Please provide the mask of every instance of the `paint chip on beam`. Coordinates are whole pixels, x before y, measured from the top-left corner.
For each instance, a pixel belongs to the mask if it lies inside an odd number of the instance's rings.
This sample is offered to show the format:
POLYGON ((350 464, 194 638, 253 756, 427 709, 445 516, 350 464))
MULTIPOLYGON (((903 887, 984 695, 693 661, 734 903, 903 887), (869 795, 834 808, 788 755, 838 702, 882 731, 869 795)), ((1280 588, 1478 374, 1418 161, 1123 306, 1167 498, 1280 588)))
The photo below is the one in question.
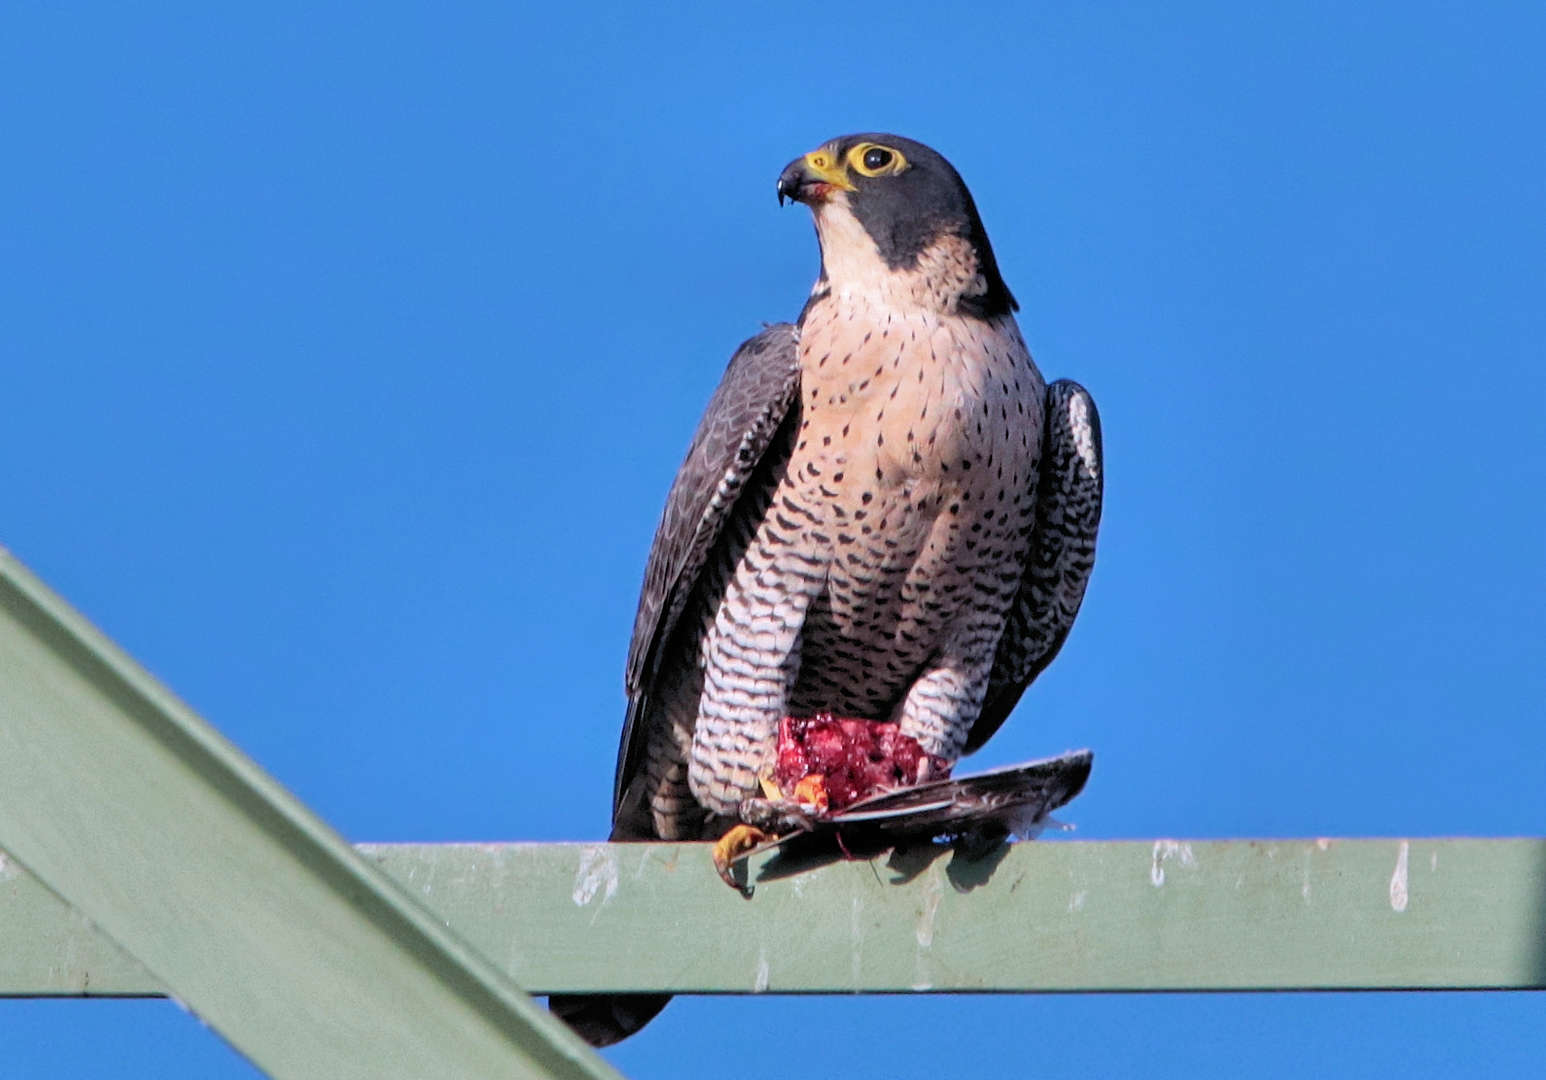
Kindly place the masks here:
POLYGON ((619 870, 610 848, 602 845, 586 846, 583 851, 576 875, 572 898, 576 906, 586 906, 601 892, 603 906, 615 896, 619 886, 619 870))
POLYGON ((1389 890, 1391 908, 1398 913, 1404 912, 1408 904, 1409 896, 1408 878, 1410 842, 1403 840, 1400 844, 1396 868, 1391 878, 1389 890))
POLYGON ((1161 887, 1165 884, 1166 878, 1164 863, 1173 858, 1178 860, 1181 866, 1195 869, 1197 864, 1191 844, 1168 840, 1156 840, 1153 847, 1150 880, 1154 887, 1161 887))

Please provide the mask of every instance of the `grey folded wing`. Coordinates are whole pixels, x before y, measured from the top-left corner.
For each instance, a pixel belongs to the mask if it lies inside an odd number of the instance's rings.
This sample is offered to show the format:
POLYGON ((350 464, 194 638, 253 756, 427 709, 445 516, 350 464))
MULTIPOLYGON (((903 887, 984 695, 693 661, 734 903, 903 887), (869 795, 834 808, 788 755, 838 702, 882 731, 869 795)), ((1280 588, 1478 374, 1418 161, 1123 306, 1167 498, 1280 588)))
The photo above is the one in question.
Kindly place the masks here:
POLYGON ((979 748, 1003 724, 1025 690, 1059 652, 1078 613, 1094 565, 1097 534, 1101 515, 1104 473, 1100 421, 1093 399, 1080 385, 1063 379, 1047 387, 1044 445, 1036 492, 1036 516, 1031 548, 1022 582, 997 650, 984 705, 963 749, 967 754, 979 748))
POLYGON ((799 398, 798 342, 792 324, 773 324, 738 347, 707 407, 667 499, 648 560, 627 662, 625 685, 629 701, 620 743, 614 794, 614 815, 644 747, 640 721, 647 710, 652 683, 660 670, 664 650, 690 600, 706 564, 746 486, 799 398))

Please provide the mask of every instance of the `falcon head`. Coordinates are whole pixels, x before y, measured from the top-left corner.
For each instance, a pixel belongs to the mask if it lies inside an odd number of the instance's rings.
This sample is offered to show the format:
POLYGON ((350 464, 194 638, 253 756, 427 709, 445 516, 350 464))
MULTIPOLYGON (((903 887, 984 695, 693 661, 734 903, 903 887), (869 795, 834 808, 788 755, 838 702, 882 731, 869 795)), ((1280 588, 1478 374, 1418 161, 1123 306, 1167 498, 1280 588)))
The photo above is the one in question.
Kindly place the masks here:
POLYGON ((776 182, 780 205, 787 198, 806 204, 813 211, 822 253, 822 272, 815 291, 878 292, 891 302, 903 297, 985 319, 1007 315, 1019 307, 1001 277, 990 244, 971 195, 958 173, 942 155, 918 142, 895 135, 872 133, 839 137, 789 163, 776 182))

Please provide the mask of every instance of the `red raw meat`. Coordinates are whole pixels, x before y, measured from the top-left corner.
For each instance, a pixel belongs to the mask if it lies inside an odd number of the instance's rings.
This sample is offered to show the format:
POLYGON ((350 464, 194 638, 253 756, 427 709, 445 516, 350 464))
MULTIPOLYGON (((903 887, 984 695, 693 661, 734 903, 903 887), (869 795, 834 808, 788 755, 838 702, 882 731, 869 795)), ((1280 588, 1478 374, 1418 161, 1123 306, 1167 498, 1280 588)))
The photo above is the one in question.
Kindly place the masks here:
POLYGON ((944 759, 926 753, 915 739, 902 734, 895 723, 835 718, 828 712, 809 718, 784 717, 780 725, 775 780, 781 791, 791 795, 801 780, 809 776, 821 776, 830 811, 838 811, 880 791, 912 786, 923 778, 940 779, 950 775, 944 759), (927 777, 919 776, 927 766, 927 777))

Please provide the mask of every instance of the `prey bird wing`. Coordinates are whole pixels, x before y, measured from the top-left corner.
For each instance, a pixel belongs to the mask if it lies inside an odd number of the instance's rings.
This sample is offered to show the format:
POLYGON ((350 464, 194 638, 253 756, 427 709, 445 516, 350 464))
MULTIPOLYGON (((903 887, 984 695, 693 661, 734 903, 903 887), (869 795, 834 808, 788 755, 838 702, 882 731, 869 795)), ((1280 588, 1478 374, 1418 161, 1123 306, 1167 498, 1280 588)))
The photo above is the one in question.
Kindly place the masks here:
POLYGON ((614 795, 614 816, 642 753, 643 740, 639 727, 665 647, 688 604, 698 580, 746 486, 772 445, 799 395, 800 377, 795 328, 787 323, 773 324, 738 347, 707 407, 671 489, 650 552, 627 661, 625 681, 628 703, 619 750, 614 795))
POLYGON ((798 823, 787 831, 733 857, 732 865, 766 852, 835 836, 842 839, 845 852, 868 853, 888 847, 951 838, 971 841, 966 848, 985 851, 1008 835, 1030 836, 1055 811, 1075 798, 1086 784, 1093 764, 1093 753, 1081 749, 1045 759, 879 793, 832 814, 791 815, 798 823))
POLYGON ((1094 757, 1087 749, 1035 762, 998 768, 963 777, 932 782, 880 794, 830 816, 825 823, 838 829, 866 823, 891 842, 901 839, 925 839, 980 830, 997 824, 1005 833, 1023 832, 1078 795, 1088 778, 1094 757))
POLYGON ((1051 663, 1063 645, 1079 611, 1093 566, 1102 505, 1104 466, 1099 417, 1091 396, 1072 380, 1059 380, 1046 387, 1046 430, 1036 494, 1037 502, 1032 546, 1021 583, 997 649, 982 710, 973 725, 963 751, 968 754, 982 746, 1005 721, 1030 683, 1051 663))

